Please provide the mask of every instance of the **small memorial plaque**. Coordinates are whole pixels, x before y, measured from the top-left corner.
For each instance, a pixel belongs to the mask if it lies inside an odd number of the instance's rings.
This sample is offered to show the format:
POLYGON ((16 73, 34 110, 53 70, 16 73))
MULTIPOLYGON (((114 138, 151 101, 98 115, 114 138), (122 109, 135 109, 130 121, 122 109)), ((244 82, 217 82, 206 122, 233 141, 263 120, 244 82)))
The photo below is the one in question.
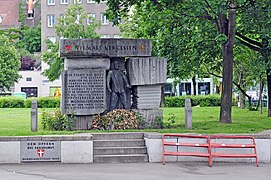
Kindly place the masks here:
POLYGON ((82 69, 80 70, 71 70, 63 71, 62 74, 64 88, 62 88, 62 98, 61 105, 62 113, 66 114, 85 115, 89 115, 103 113, 106 109, 106 74, 105 70, 91 69, 82 69))
POLYGON ((61 152, 60 154, 61 149, 60 145, 60 141, 22 141, 21 144, 20 149, 21 147, 21 162, 44 162, 48 161, 55 162, 60 162, 61 160, 61 152))

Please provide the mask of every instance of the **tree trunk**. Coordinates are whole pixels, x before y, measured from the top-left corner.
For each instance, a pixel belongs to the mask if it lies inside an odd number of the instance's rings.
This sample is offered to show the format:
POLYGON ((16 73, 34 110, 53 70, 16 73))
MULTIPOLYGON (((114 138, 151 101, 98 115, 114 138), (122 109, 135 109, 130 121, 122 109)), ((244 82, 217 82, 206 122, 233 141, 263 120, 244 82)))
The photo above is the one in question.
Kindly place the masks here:
POLYGON ((267 97, 268 95, 267 101, 268 115, 268 117, 271 117, 271 98, 270 100, 271 96, 271 73, 270 68, 267 68, 266 72, 267 74, 267 97))
POLYGON ((194 76, 192 77, 193 87, 193 95, 196 95, 196 76, 194 76))
POLYGON ((240 91, 239 96, 240 108, 243 109, 245 108, 245 97, 243 93, 241 92, 240 91))
MULTIPOLYGON (((242 90, 239 94, 239 98, 240 108, 243 109, 245 108, 245 94, 243 94, 242 90)), ((239 80, 240 90, 242 88, 243 90, 244 86, 243 75, 242 71, 238 74, 239 80)))
MULTIPOLYGON (((228 38, 227 42, 222 44, 223 64, 223 69, 222 90, 221 102, 220 115, 220 122, 223 123, 232 123, 231 115, 232 101, 232 86, 233 66, 233 49, 234 41, 236 26, 236 7, 233 3, 228 6, 230 7, 229 12, 229 19, 227 24, 226 18, 225 20, 219 23, 222 24, 223 22, 223 27, 227 28, 225 32, 227 32, 228 38), (224 26, 226 22, 227 26, 224 26)), ((223 15, 221 19, 222 21, 223 19, 223 15)))
POLYGON ((262 75, 260 75, 260 88, 259 97, 256 109, 257 111, 260 106, 260 112, 262 115, 262 99, 263 85, 262 75))

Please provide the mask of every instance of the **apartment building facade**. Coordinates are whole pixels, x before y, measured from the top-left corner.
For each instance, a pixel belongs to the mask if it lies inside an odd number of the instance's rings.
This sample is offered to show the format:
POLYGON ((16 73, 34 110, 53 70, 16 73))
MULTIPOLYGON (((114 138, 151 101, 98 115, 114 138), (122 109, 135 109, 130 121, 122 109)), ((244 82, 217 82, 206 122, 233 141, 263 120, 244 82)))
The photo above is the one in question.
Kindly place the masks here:
MULTIPOLYGON (((56 37, 54 26, 58 23, 57 20, 59 18, 65 13, 66 8, 77 1, 83 6, 88 15, 89 16, 95 18, 96 20, 101 22, 101 28, 97 30, 97 33, 101 35, 102 38, 119 38, 119 36, 120 32, 118 27, 113 27, 111 21, 110 23, 104 14, 107 8, 106 3, 106 1, 101 1, 101 3, 97 3, 93 0, 43 0, 41 3, 41 10, 42 32, 42 51, 46 50, 45 41, 47 39, 49 39, 54 42, 59 40, 58 39, 57 35, 56 37)), ((86 20, 85 18, 84 23, 86 25, 89 23, 87 18, 86 20)))

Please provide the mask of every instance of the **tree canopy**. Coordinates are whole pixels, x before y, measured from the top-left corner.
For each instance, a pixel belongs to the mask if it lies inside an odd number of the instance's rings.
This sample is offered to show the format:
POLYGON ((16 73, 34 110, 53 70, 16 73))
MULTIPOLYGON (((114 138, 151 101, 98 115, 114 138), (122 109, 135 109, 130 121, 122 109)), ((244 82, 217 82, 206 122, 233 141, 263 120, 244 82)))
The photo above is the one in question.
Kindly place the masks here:
POLYGON ((18 71, 19 73, 20 63, 20 57, 17 52, 14 46, 12 46, 8 38, 4 35, 0 35, 0 45, 1 43, 0 50, 0 91, 4 91, 9 89, 10 87, 14 85, 14 81, 15 82, 18 80, 19 76, 18 71))

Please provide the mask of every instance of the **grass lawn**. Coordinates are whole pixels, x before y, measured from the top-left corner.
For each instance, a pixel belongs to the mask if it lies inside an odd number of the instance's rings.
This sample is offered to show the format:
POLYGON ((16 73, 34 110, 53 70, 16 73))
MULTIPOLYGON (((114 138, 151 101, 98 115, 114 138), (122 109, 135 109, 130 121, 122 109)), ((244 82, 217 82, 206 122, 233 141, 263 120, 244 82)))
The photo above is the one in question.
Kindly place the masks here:
MULTIPOLYGON (((164 121, 167 121, 171 116, 175 121, 174 125, 178 128, 170 129, 164 129, 160 130, 148 129, 143 131, 147 131, 167 133, 182 133, 186 132, 195 133, 209 134, 216 133, 256 133, 263 130, 271 129, 271 118, 267 118, 267 113, 265 109, 262 115, 259 111, 249 111, 246 109, 241 109, 234 106, 232 110, 233 122, 232 124, 222 124, 218 122, 219 116, 219 107, 193 107, 193 130, 186 130, 184 127, 184 108, 163 108, 164 116, 164 121)), ((38 132, 31 132, 30 111, 32 109, 12 108, 0 108, 0 136, 16 136, 37 135, 70 134, 74 134, 84 132, 94 132, 92 131, 50 131, 42 130, 40 123, 38 132)), ((46 109, 47 112, 54 109, 46 109)), ((39 109, 39 113, 43 110, 39 109)))

